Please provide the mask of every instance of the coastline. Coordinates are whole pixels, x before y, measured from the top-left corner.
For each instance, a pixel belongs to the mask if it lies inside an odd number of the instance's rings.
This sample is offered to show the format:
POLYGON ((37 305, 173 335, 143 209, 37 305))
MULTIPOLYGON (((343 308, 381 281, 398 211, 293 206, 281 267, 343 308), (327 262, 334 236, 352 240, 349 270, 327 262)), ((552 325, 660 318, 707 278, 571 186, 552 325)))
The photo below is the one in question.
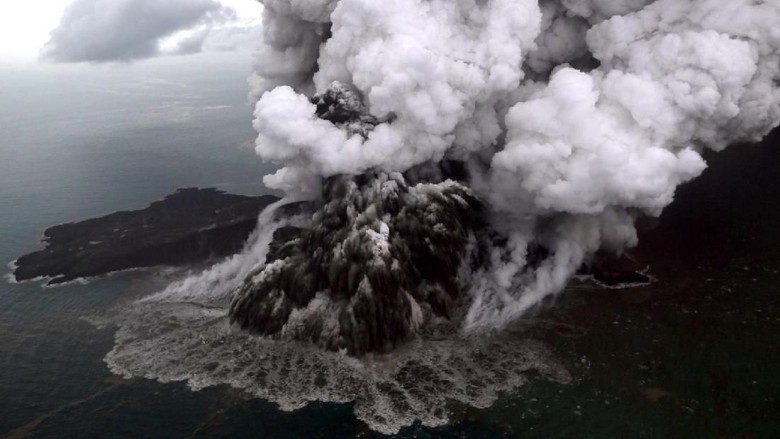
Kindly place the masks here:
POLYGON ((249 196, 230 194, 215 188, 181 188, 139 210, 118 210, 104 216, 51 226, 45 229, 39 242, 42 248, 17 258, 8 265, 12 272, 5 278, 13 283, 46 281, 47 286, 87 282, 92 279, 129 270, 169 266, 174 267, 225 257, 239 251, 256 227, 259 214, 269 205, 279 200, 273 195, 249 196))

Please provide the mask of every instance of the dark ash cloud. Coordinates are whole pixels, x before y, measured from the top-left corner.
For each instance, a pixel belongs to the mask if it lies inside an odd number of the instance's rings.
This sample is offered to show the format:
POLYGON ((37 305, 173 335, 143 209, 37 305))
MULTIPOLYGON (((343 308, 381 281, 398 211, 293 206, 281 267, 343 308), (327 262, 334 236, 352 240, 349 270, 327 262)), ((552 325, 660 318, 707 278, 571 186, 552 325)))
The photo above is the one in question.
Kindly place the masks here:
MULTIPOLYGON (((178 32, 199 27, 210 28, 213 24, 235 19, 235 11, 222 5, 217 0, 77 0, 66 9, 59 25, 51 34, 49 42, 42 49, 42 58, 56 62, 98 62, 129 61, 161 55, 160 41, 178 32)), ((189 51, 200 50, 198 46, 189 51)))

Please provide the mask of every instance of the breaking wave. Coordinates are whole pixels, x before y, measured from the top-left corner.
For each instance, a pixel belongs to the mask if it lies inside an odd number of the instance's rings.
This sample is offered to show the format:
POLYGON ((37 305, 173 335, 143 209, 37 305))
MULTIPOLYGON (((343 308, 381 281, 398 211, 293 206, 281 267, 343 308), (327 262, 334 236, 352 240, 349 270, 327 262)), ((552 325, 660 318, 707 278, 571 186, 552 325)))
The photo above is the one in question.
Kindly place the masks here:
POLYGON ((499 393, 522 385, 531 371, 561 382, 569 377, 541 344, 497 333, 549 297, 562 291, 575 273, 599 251, 618 254, 637 245, 636 218, 659 215, 673 201, 677 187, 699 176, 706 167, 703 152, 761 138, 780 122, 780 3, 754 0, 402 0, 382 3, 371 0, 265 0, 264 23, 251 83, 258 156, 281 167, 263 180, 267 186, 313 204, 310 213, 275 216, 272 208, 263 213, 258 230, 241 254, 138 302, 118 314, 117 344, 105 359, 113 371, 123 375, 187 381, 194 388, 225 383, 293 409, 314 400, 355 403, 355 414, 378 431, 393 432, 417 419, 427 426, 448 422, 447 399, 482 407, 499 393), (449 331, 427 333, 427 324, 443 318, 451 323, 449 331), (369 354, 356 358, 338 351, 369 354))
MULTIPOLYGON (((413 340, 388 354, 371 354, 356 358, 343 353, 323 350, 311 344, 256 336, 231 326, 227 312, 233 291, 241 279, 239 265, 229 259, 209 270, 175 283, 164 290, 122 307, 101 323, 118 325, 114 348, 106 355, 105 361, 112 372, 125 377, 143 377, 163 382, 184 381, 194 390, 217 385, 227 385, 245 392, 248 396, 261 398, 277 403, 282 410, 296 410, 314 401, 354 404, 354 414, 376 431, 391 434, 418 421, 427 427, 450 423, 452 402, 474 407, 487 407, 503 393, 521 387, 532 377, 541 377, 563 383, 570 381, 569 374, 542 343, 507 334, 473 337, 457 333, 413 340)), ((275 230, 297 219, 276 221, 271 208, 263 213, 260 227, 243 253, 255 252, 260 264, 275 230)))

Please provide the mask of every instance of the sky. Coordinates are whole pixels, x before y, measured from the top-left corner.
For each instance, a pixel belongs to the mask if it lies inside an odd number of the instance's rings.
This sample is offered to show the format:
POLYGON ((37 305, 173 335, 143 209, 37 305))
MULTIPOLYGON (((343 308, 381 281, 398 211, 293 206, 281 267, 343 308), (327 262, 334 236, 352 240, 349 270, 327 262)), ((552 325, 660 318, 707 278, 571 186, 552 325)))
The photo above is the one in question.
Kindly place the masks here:
MULTIPOLYGON (((224 19, 224 17, 215 19, 198 17, 170 22, 174 24, 193 24, 192 28, 202 30, 215 27, 220 30, 227 27, 239 33, 249 28, 249 24, 257 25, 263 6, 254 0, 83 0, 27 0, 23 1, 0 1, 0 63, 33 63, 38 61, 42 50, 51 37, 52 33, 61 23, 67 7, 79 2, 88 7, 101 3, 112 6, 127 4, 136 5, 146 3, 157 6, 170 3, 171 8, 179 8, 179 4, 201 4, 207 8, 209 3, 220 3, 223 7, 235 10, 235 15, 224 19)), ((142 55, 138 59, 169 54, 166 50, 172 53, 178 50, 182 53, 199 48, 184 43, 181 48, 176 47, 176 40, 183 40, 190 35, 185 32, 179 32, 160 41, 164 53, 149 53, 140 49, 128 52, 142 55)), ((83 39, 77 34, 75 40, 88 41, 102 41, 106 38, 96 38, 85 31, 83 39)), ((77 58, 65 49, 60 61, 69 62, 77 58)), ((96 24, 109 25, 110 30, 115 27, 112 23, 101 22, 96 24)), ((222 31, 216 36, 223 40, 226 32, 222 31)), ((155 21, 160 26, 165 26, 169 22, 155 21)), ((158 28, 150 31, 160 32, 166 29, 158 28)), ((217 40, 213 45, 223 49, 217 40)), ((86 55, 91 55, 87 50, 86 55)), ((155 20, 144 20, 151 22, 155 20)), ((190 11, 196 13, 200 11, 190 11)))

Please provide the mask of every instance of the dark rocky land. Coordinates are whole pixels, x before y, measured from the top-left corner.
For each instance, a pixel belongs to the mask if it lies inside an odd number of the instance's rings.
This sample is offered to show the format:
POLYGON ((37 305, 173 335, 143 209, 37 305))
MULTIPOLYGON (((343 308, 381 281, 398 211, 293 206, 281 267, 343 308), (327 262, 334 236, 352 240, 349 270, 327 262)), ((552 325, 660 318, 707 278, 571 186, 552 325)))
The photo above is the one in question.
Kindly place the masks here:
POLYGON ((175 266, 226 256, 239 251, 256 225, 259 212, 279 198, 269 195, 252 197, 228 194, 215 189, 184 188, 140 210, 116 212, 102 217, 54 226, 45 230, 43 239, 44 249, 19 257, 13 276, 18 282, 47 276, 49 285, 59 284, 80 278, 97 276, 116 271, 164 265, 175 266))

